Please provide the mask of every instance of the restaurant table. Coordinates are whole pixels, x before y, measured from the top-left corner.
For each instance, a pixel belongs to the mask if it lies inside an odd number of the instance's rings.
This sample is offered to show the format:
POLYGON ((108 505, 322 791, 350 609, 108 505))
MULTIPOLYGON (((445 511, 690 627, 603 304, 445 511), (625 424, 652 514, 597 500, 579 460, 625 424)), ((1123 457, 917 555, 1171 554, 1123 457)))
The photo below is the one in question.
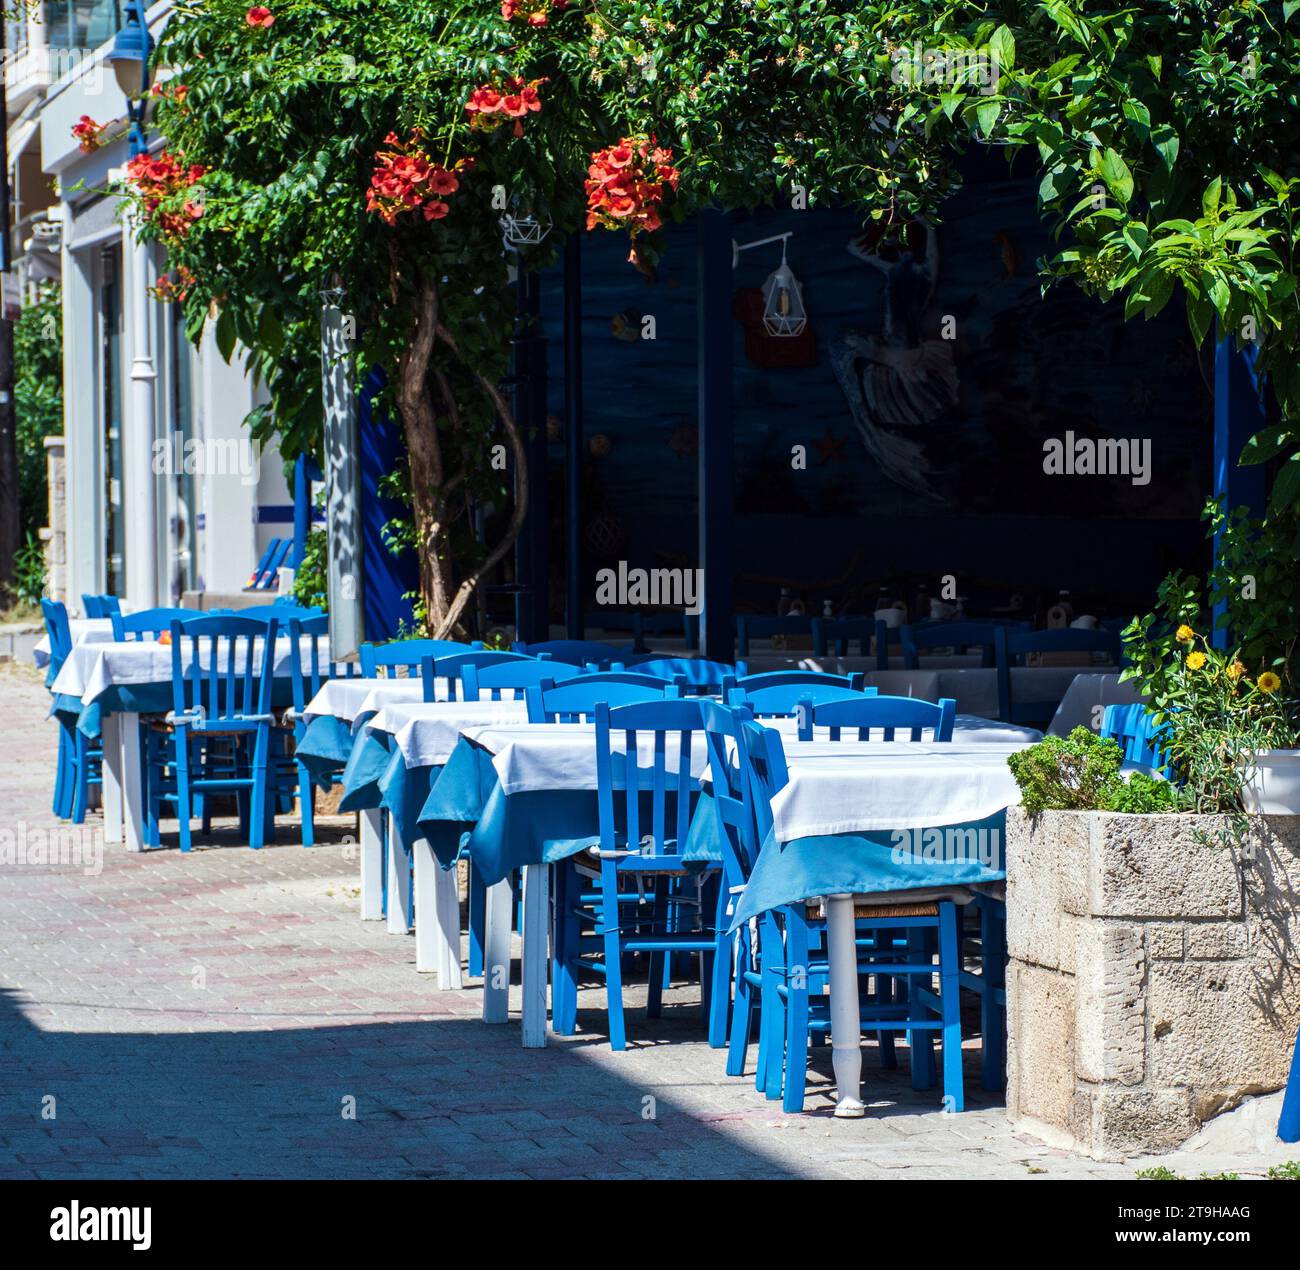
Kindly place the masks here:
POLYGON ((1117 673, 1102 674, 1080 673, 1075 676, 1047 729, 1049 735, 1066 736, 1077 726, 1084 726, 1095 732, 1100 732, 1106 706, 1140 704, 1143 698, 1131 681, 1121 682, 1117 673))
MULTIPOLYGON (((546 914, 548 901, 548 866, 599 843, 595 729, 590 723, 530 725, 518 724, 466 728, 435 781, 419 814, 418 829, 441 864, 448 868, 462 842, 489 891, 485 965, 493 966, 503 944, 508 951, 509 906, 493 897, 509 893, 509 879, 517 869, 524 877, 525 912, 523 937, 524 1045, 535 1048, 545 1045, 546 914)), ((968 747, 1000 755, 1041 738, 1038 732, 979 718, 959 717, 953 735, 968 747)), ((682 854, 685 865, 705 866, 720 860, 720 847, 709 808, 698 809, 682 854)), ((793 718, 765 721, 782 734, 788 754, 821 752, 829 745, 835 753, 858 742, 798 742, 793 718)), ((484 1017, 503 1017, 506 983, 485 982, 484 1017)), ((700 737, 692 747, 691 764, 696 777, 705 775, 706 749, 700 737)), ((874 743, 899 748, 911 742, 874 743)), ((622 733, 610 737, 617 751, 622 733)), ((649 748, 642 755, 643 764, 649 761, 649 748)))
POLYGON ((381 811, 387 816, 388 846, 385 867, 381 840, 375 826, 361 836, 362 917, 378 916, 380 869, 386 867, 388 930, 406 934, 408 908, 413 884, 416 914, 433 915, 433 920, 418 919, 415 925, 417 970, 438 974, 440 988, 461 988, 459 904, 455 871, 448 871, 458 856, 461 828, 436 825, 426 834, 417 823, 420 811, 463 730, 490 724, 526 723, 526 704, 523 700, 437 701, 390 701, 360 725, 343 779, 344 796, 339 808, 369 817, 381 811))
POLYGON ((773 826, 735 911, 733 931, 759 913, 781 905, 821 897, 826 910, 833 1065, 837 1088, 837 1117, 860 1116, 861 1040, 854 931, 855 895, 918 889, 932 893, 1002 880, 1005 876, 1001 850, 1001 820, 1020 795, 1006 760, 1029 741, 969 743, 957 738, 951 743, 850 741, 814 746, 786 745, 788 781, 773 799, 773 826))
MULTIPOLYGON (((151 639, 120 642, 91 640, 73 646, 50 687, 53 697, 52 712, 75 720, 76 727, 90 738, 100 737, 104 754, 101 798, 106 842, 125 842, 130 851, 143 851, 143 792, 139 722, 140 714, 168 712, 172 707, 172 646, 151 639)), ((277 637, 273 659, 273 699, 278 706, 291 702, 289 638, 277 637)), ((311 641, 302 641, 303 660, 311 658, 311 641)), ((193 647, 187 642, 183 650, 184 664, 187 668, 193 647)), ((328 641, 320 640, 320 655, 328 658, 328 641)))
MULTIPOLYGON (((112 622, 110 618, 69 618, 68 623, 71 642, 75 646, 82 643, 101 642, 112 642, 114 638, 112 622)), ((37 668, 44 668, 50 663, 50 645, 48 633, 40 637, 32 651, 33 660, 37 668)))

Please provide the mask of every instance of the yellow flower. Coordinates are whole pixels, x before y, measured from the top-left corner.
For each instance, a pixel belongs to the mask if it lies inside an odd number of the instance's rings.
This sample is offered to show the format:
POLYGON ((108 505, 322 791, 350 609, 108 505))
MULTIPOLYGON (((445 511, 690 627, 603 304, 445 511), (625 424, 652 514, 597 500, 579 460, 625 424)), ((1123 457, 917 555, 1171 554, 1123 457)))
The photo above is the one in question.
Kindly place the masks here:
POLYGON ((1186 663, 1188 669, 1195 671, 1200 670, 1206 663, 1207 658, 1205 654, 1199 651, 1194 651, 1187 656, 1186 663))
POLYGON ((1178 642, 1189 643, 1195 638, 1195 632, 1188 624, 1182 624, 1177 629, 1175 637, 1178 642))
POLYGON ((1246 666, 1239 660, 1235 660, 1226 667, 1225 673, 1231 681, 1235 682, 1241 678, 1246 672, 1246 666))
POLYGON ((1259 675, 1257 681, 1257 685, 1260 691, 1270 694, 1277 691, 1281 685, 1281 681, 1278 675, 1270 671, 1266 671, 1259 675))

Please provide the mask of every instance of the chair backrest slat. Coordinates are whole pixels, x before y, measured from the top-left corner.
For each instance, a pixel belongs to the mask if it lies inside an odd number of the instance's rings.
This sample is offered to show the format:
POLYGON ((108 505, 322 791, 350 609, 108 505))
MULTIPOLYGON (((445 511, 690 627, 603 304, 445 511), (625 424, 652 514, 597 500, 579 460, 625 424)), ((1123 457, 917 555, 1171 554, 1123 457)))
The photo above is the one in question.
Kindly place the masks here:
POLYGON ((171 624, 173 709, 178 715, 199 710, 210 721, 270 712, 275 645, 278 629, 276 622, 234 617, 198 615, 184 621, 176 618, 171 624))
POLYGON ((583 674, 557 685, 553 680, 541 682, 535 687, 525 689, 529 723, 564 722, 590 722, 593 718, 596 705, 602 702, 612 707, 680 696, 676 684, 656 677, 633 672, 599 672, 592 674, 583 674))
POLYGON ((367 642, 360 647, 359 654, 363 675, 368 678, 379 677, 383 671, 394 678, 404 669, 410 677, 419 671, 425 657, 445 657, 483 647, 480 643, 469 645, 451 640, 411 639, 376 645, 367 642))
POLYGON ((811 699, 816 702, 877 693, 876 687, 865 687, 863 674, 835 675, 813 671, 791 670, 751 675, 739 680, 728 694, 728 703, 747 705, 754 717, 787 717, 794 714, 800 701, 811 699))
POLYGON ((922 740, 922 730, 932 730, 935 741, 951 741, 955 716, 955 699, 943 698, 937 703, 907 697, 867 695, 856 698, 816 703, 808 699, 797 710, 800 740, 813 740, 815 726, 828 727, 831 741, 840 741, 842 729, 855 729, 859 740, 870 740, 872 729, 881 731, 885 741, 895 741, 898 730, 906 730, 913 741, 922 740))
POLYGON ((423 683, 423 699, 427 702, 437 701, 436 686, 439 679, 448 680, 447 699, 469 699, 464 692, 463 673, 468 667, 482 668, 507 663, 533 664, 536 660, 520 654, 502 651, 474 650, 439 656, 427 655, 421 659, 421 675, 423 683))
POLYGON ((703 659, 682 657, 651 659, 637 663, 637 672, 671 679, 678 683, 683 695, 726 695, 738 679, 746 675, 748 669, 742 660, 733 665, 703 659))
POLYGON ((611 741, 613 732, 622 732, 623 812, 627 849, 636 850, 643 836, 642 794, 649 800, 649 831, 656 854, 680 853, 684 849, 692 811, 698 792, 698 781, 692 774, 691 734, 704 729, 699 702, 689 699, 668 699, 613 707, 598 702, 595 711, 597 767, 601 846, 612 850, 617 843, 618 823, 615 817, 616 763, 611 741), (639 737, 649 733, 653 752, 647 789, 639 759, 639 737), (669 834, 667 798, 673 797, 673 834, 669 834), (669 763, 670 749, 675 750, 675 765, 669 763))
POLYGON ((580 667, 562 662, 527 658, 521 661, 481 663, 472 660, 464 664, 460 672, 462 695, 465 700, 489 699, 498 702, 508 693, 508 699, 520 699, 527 689, 571 680, 584 674, 580 667))
POLYGON ((187 622, 204 615, 198 610, 175 607, 157 607, 125 615, 119 612, 110 614, 115 642, 134 640, 154 640, 164 633, 169 632, 173 621, 187 622))

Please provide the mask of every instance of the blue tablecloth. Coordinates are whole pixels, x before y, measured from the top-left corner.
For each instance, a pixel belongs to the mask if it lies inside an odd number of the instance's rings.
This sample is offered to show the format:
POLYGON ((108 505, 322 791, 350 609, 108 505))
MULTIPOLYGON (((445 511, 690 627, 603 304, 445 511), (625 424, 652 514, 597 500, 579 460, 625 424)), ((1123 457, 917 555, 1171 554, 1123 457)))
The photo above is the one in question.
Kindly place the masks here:
POLYGON ((1005 810, 977 822, 934 829, 910 831, 904 841, 893 831, 806 837, 781 844, 769 834, 735 911, 732 930, 764 911, 818 896, 849 893, 864 894, 993 882, 1006 878, 1003 853, 1005 810))
MULTIPOLYGON (((103 716, 112 713, 164 714, 173 708, 173 691, 171 682, 111 686, 89 703, 69 694, 55 694, 50 712, 75 725, 85 735, 92 740, 100 737, 103 716)), ((279 676, 272 683, 272 702, 277 708, 292 705, 292 684, 289 676, 279 676)))
POLYGON ((301 741, 295 751, 314 782, 323 786, 328 784, 345 770, 353 749, 354 737, 348 723, 332 716, 318 716, 307 724, 301 741))
MULTIPOLYGON (((490 753, 462 737, 431 789, 418 817, 418 830, 429 840, 442 865, 449 866, 463 841, 477 872, 488 886, 497 883, 527 864, 557 862, 598 843, 600 831, 596 790, 541 790, 506 796, 500 788, 490 753)), ((697 808, 683 853, 683 863, 701 865, 721 860, 713 809, 702 802, 697 808)))

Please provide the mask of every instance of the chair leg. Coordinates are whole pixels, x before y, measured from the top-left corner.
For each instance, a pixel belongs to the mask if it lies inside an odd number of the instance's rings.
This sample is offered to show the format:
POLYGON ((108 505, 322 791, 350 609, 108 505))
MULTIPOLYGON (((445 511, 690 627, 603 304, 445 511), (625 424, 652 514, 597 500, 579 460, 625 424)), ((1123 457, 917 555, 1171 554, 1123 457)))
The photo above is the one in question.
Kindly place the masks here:
POLYGON ((1003 917, 992 900, 980 899, 981 946, 981 1022, 982 1044, 981 1082, 983 1090, 1000 1091, 1005 1084, 1005 1006, 999 1003, 999 997, 1005 986, 1005 927, 1003 917))
POLYGON ((751 959, 748 946, 749 927, 742 927, 735 938, 736 942, 734 960, 735 986, 725 1070, 728 1076, 743 1076, 753 1019, 752 985, 746 977, 749 971, 751 959))
MULTIPOLYGON (((881 1070, 897 1070, 898 1064, 895 1048, 895 1034, 893 1030, 887 1029, 877 1032, 881 1070)), ((877 1003, 882 1006, 893 1005, 895 997, 895 979, 889 976, 877 976, 877 989, 876 993, 877 1003)))
POLYGON ((314 846, 314 787, 305 765, 300 762, 297 764, 299 780, 299 800, 302 835, 302 846, 307 847, 314 846))
POLYGON ((709 1024, 709 1043, 712 1048, 723 1048, 727 1043, 728 1022, 731 1005, 731 988, 733 976, 733 941, 725 933, 727 922, 724 904, 719 903, 714 918, 715 940, 712 961, 711 990, 709 996, 708 1014, 709 1024))
POLYGON ((805 972, 787 976, 789 987, 786 1008, 786 1038, 783 1080, 783 1110, 792 1113, 803 1112, 806 1084, 808 1045, 809 999, 808 976, 805 972))
POLYGON ((574 963, 579 954, 580 923, 572 911, 581 882, 572 861, 565 860, 556 865, 554 872, 555 882, 552 949, 552 1030, 561 1035, 571 1035, 576 1031, 577 971, 574 963))
POLYGON ((188 728, 178 725, 174 730, 173 737, 177 789, 176 806, 181 852, 189 852, 192 846, 190 824, 191 802, 189 779, 190 739, 188 728))
MULTIPOLYGON (((468 974, 472 977, 482 977, 483 971, 487 897, 487 891, 479 871, 474 868, 473 861, 468 861, 468 883, 468 974)), ((558 877, 564 870, 556 868, 556 888, 560 887, 558 877)))
POLYGON ((52 803, 52 809, 55 816, 64 820, 71 814, 71 799, 70 772, 72 767, 71 752, 72 742, 70 730, 60 722, 56 768, 55 786, 52 803))
POLYGON ((256 728, 251 776, 252 782, 251 803, 249 817, 249 846, 254 849, 260 849, 265 841, 268 792, 268 770, 269 726, 262 724, 256 728))
POLYGON ((75 739, 72 750, 73 793, 71 815, 72 822, 79 825, 84 823, 87 809, 89 788, 89 746, 86 736, 79 729, 74 732, 75 739))
POLYGON ((944 1100, 948 1109, 957 1112, 964 1110, 958 953, 957 907, 950 903, 941 903, 940 907, 939 934, 940 965, 939 970, 943 1028, 943 1078, 944 1100))
MULTIPOLYGON (((908 1034, 911 1064, 911 1085, 914 1090, 932 1089, 936 1080, 932 1030, 928 1029, 911 1029, 908 1034)), ((907 937, 909 961, 923 961, 928 943, 926 930, 908 930, 907 937)), ((928 1008, 920 1001, 918 992, 909 990, 908 997, 909 1002, 908 1019, 921 1020, 926 1018, 928 1008)))
POLYGON ((609 1040, 612 1049, 618 1051, 626 1050, 626 1038, 622 990, 621 942, 619 924, 618 873, 610 861, 602 861, 601 900, 609 1040))

